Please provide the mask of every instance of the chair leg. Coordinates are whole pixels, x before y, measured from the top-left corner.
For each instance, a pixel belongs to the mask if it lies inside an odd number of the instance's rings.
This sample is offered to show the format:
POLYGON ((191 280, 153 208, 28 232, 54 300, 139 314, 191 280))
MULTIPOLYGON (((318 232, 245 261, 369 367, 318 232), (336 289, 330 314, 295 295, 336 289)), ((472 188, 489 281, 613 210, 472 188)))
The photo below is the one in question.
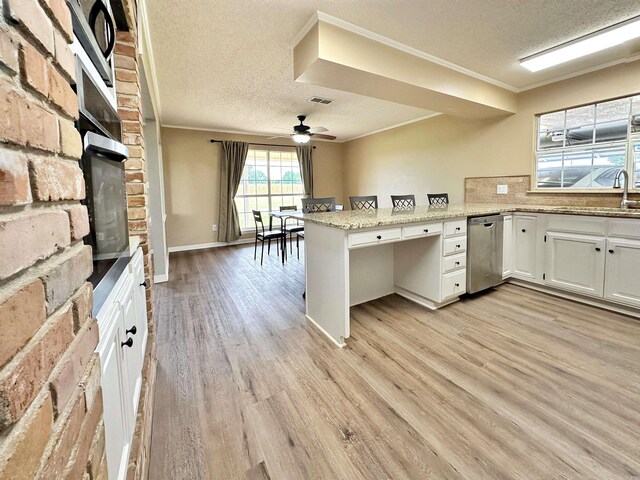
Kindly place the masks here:
POLYGON ((268 255, 270 255, 271 239, 269 239, 268 242, 268 255))
POLYGON ((282 261, 283 265, 284 265, 287 253, 286 248, 286 233, 285 236, 281 238, 282 252, 282 261))
POLYGON ((299 256, 299 238, 300 238, 297 234, 296 236, 296 240, 297 256, 298 261, 300 257, 299 256))
POLYGON ((264 240, 260 243, 262 244, 261 249, 261 267, 263 263, 264 249, 264 240))
POLYGON ((255 239, 254 250, 254 261, 256 258, 257 250, 257 246, 258 240, 257 235, 255 239))

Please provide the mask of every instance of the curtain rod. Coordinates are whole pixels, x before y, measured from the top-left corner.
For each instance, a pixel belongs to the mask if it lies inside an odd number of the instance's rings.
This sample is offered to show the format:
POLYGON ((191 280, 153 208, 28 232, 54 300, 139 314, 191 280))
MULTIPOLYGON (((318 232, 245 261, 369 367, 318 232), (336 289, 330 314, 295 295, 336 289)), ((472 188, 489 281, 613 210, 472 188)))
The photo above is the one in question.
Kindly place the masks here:
MULTIPOLYGON (((249 142, 248 141, 249 145, 260 146, 269 146, 278 147, 295 148, 295 146, 293 145, 283 145, 275 144, 257 143, 249 142)), ((210 142, 213 143, 222 143, 222 141, 220 140, 211 139, 210 142)), ((316 149, 316 145, 312 146, 312 149, 316 149)))

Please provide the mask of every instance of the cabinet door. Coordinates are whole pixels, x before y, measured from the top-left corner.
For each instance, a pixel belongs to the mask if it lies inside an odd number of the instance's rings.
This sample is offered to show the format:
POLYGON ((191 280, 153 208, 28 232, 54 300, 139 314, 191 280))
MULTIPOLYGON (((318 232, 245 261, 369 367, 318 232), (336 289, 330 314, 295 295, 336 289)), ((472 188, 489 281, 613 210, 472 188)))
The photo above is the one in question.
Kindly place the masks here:
POLYGON ((503 242, 503 279, 511 275, 513 271, 513 215, 504 215, 503 242))
POLYGON ((133 431, 135 423, 135 418, 137 411, 138 400, 141 386, 141 356, 139 353, 140 347, 139 343, 141 338, 138 334, 138 327, 136 306, 134 302, 134 287, 132 283, 131 286, 126 292, 122 302, 122 307, 124 320, 126 341, 131 346, 125 345, 122 348, 124 363, 124 372, 126 384, 126 398, 127 404, 126 413, 128 423, 133 431), (131 329, 136 328, 136 332, 134 335, 131 329))
POLYGON ((637 279, 640 271, 640 241, 635 240, 617 239, 607 239, 607 245, 605 279, 605 288, 604 295, 606 299, 638 307, 640 307, 640 281, 637 279))
POLYGON ((606 238, 593 236, 554 232, 547 232, 547 248, 546 283, 552 286, 581 293, 586 295, 602 297, 604 288, 605 250, 606 238))
POLYGON ((513 216, 513 249, 514 249, 512 262, 513 276, 526 279, 535 279, 536 275, 536 241, 537 218, 528 216, 513 216))
POLYGON ((103 401, 103 413, 105 428, 105 447, 109 478, 110 480, 124 478, 127 466, 130 436, 126 425, 125 414, 126 408, 123 387, 125 379, 122 370, 122 356, 121 337, 122 311, 119 304, 115 304, 112 315, 118 316, 117 320, 108 323, 114 326, 108 334, 109 339, 100 355, 101 369, 101 381, 103 401))

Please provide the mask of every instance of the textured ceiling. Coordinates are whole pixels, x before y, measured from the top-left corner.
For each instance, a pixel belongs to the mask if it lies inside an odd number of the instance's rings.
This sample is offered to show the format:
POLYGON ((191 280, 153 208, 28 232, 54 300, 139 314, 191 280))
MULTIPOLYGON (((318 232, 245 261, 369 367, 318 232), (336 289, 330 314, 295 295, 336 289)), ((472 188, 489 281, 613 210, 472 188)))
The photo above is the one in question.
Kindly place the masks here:
POLYGON ((524 88, 568 74, 640 53, 638 43, 614 48, 575 62, 533 74, 519 66, 518 59, 640 14, 640 0, 322 0, 233 0, 192 0, 172 1, 148 0, 147 4, 164 124, 262 134, 277 133, 276 127, 291 127, 297 114, 308 114, 308 125, 327 127, 340 141, 429 115, 428 111, 319 87, 296 83, 293 79, 292 41, 316 10, 320 11, 517 88, 524 88), (336 101, 327 107, 306 102, 312 96, 328 97, 336 101))

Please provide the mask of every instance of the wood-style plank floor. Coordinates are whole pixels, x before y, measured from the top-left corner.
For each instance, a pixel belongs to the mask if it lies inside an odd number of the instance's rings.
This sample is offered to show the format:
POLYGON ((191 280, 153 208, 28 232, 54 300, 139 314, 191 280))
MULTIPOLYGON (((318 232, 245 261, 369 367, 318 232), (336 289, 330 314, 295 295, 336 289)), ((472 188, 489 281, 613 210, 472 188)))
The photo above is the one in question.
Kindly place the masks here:
POLYGON ((292 258, 283 266, 272 251, 262 267, 253 258, 253 245, 171 254, 171 282, 157 285, 156 303, 158 368, 149 479, 449 479, 628 479, 640 477, 640 321, 508 284, 433 312, 393 295, 353 308, 351 336, 345 349, 336 348, 303 319, 304 262, 292 258))

